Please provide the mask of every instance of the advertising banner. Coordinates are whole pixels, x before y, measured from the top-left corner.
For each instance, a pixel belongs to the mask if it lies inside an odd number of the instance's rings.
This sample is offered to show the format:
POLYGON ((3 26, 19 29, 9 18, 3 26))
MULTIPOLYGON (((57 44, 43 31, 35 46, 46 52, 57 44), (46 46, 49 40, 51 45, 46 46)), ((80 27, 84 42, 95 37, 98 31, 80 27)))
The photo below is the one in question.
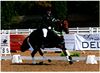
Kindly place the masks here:
POLYGON ((75 50, 100 50, 100 34, 75 34, 75 50))
POLYGON ((21 35, 17 34, 14 34, 10 35, 10 45, 11 51, 21 50, 20 49, 20 47, 23 41, 27 36, 28 35, 21 35))
POLYGON ((1 53, 4 54, 10 54, 10 35, 8 34, 1 34, 1 38, 0 42, 1 48, 1 53))
POLYGON ((73 34, 65 34, 64 36, 64 40, 66 49, 74 50, 75 48, 75 35, 73 34))

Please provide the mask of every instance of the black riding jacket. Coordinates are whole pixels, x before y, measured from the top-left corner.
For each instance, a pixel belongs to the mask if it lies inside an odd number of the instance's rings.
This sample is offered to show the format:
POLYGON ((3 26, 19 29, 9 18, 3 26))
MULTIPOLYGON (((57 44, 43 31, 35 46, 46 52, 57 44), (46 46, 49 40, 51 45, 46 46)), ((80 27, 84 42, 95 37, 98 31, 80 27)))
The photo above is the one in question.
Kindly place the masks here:
POLYGON ((55 19, 52 15, 48 16, 50 15, 44 15, 42 20, 43 22, 42 27, 46 27, 45 28, 51 27, 51 29, 53 29, 55 21, 55 19))

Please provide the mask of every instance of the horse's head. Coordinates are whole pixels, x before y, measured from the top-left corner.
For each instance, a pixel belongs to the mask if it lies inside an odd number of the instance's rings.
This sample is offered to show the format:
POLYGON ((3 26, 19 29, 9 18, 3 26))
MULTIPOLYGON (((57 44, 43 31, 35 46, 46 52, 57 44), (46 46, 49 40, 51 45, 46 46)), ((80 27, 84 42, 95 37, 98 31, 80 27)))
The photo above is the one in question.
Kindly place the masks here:
POLYGON ((68 24, 68 20, 64 20, 63 22, 63 26, 64 28, 68 28, 69 22, 68 24))
POLYGON ((62 29, 67 35, 69 33, 68 24, 69 26, 68 20, 64 20, 63 22, 62 29))
POLYGON ((57 21, 57 24, 59 27, 68 28, 69 22, 68 24, 68 20, 64 19, 66 20, 61 20, 57 21))

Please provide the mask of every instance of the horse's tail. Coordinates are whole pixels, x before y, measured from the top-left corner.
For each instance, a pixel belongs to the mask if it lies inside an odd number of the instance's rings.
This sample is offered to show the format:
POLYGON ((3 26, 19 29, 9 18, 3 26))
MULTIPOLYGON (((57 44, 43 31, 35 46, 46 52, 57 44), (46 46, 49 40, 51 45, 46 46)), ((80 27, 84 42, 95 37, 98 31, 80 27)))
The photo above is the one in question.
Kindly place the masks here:
POLYGON ((20 47, 20 51, 23 52, 24 52, 30 48, 30 47, 27 40, 28 40, 29 37, 26 37, 23 42, 21 46, 20 47))

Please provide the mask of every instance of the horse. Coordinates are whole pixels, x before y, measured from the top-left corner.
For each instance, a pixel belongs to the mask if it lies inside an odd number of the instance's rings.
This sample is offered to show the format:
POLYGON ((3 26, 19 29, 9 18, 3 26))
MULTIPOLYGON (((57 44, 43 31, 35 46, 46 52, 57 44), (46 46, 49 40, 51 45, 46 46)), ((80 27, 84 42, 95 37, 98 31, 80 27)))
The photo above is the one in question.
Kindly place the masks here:
MULTIPOLYGON (((39 52, 39 53, 43 58, 44 60, 45 58, 41 49, 42 47, 42 49, 47 48, 59 47, 61 50, 62 48, 62 50, 69 62, 69 64, 73 64, 72 57, 66 53, 66 50, 64 40, 63 38, 58 36, 53 30, 46 28, 38 28, 35 30, 26 38, 25 39, 22 44, 21 47, 20 51, 21 50, 23 52, 29 49, 30 47, 32 49, 31 56, 32 56, 33 64, 37 64, 36 63, 34 59, 35 54, 38 52, 39 52), (45 29, 45 34, 44 32, 45 29)), ((49 59, 48 61, 50 61, 49 59)), ((41 63, 43 63, 42 61, 41 63)))

